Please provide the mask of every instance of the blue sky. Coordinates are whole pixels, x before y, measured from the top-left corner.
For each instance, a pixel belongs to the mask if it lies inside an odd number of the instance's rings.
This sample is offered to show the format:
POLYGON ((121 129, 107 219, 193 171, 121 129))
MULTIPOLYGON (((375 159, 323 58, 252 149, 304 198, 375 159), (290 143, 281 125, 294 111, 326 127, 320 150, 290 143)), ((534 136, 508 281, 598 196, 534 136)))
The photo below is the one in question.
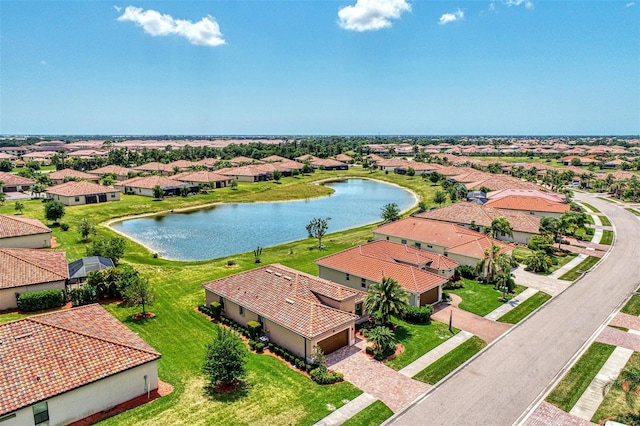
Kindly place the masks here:
POLYGON ((555 134, 636 135, 640 133, 640 1, 483 0, 471 1, 344 0, 176 1, 59 1, 1 0, 0 9, 0 134, 257 134, 365 134, 374 135, 413 134, 432 135, 481 134, 510 135, 555 134))

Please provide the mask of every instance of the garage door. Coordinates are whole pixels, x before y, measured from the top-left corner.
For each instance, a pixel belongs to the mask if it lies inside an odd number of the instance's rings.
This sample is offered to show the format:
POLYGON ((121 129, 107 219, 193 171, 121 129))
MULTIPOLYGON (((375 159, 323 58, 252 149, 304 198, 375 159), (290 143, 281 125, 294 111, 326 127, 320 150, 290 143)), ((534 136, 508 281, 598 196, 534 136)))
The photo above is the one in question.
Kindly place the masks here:
POLYGON ((333 352, 348 344, 349 331, 350 330, 346 329, 342 331, 319 342, 318 341, 318 345, 326 355, 333 352))
POLYGON ((435 303, 438 301, 438 289, 437 287, 421 294, 420 297, 420 306, 422 306, 435 303))

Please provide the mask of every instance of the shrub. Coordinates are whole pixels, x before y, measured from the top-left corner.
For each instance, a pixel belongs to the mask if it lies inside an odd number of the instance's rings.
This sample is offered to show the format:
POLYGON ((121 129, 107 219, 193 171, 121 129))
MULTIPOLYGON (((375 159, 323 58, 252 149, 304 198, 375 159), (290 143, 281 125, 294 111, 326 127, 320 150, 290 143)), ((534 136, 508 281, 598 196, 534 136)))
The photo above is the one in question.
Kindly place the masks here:
POLYGON ((221 303, 215 301, 210 304, 210 309, 209 307, 211 317, 217 320, 220 319, 220 318, 222 307, 221 303))
POLYGON ((60 226, 61 230, 64 231, 68 231, 69 227, 70 226, 66 223, 61 223, 60 226))
POLYGON ((248 321, 246 325, 249 335, 251 339, 255 339, 257 338, 262 326, 258 321, 255 321, 251 320, 253 321, 248 321))
POLYGON ((69 293, 69 297, 74 307, 85 305, 97 302, 98 300, 97 296, 94 289, 88 286, 84 287, 71 289, 69 293))
POLYGON ((262 353, 264 349, 265 345, 263 343, 259 342, 255 344, 255 349, 257 353, 262 353))
POLYGON ((460 289, 464 288, 464 281, 460 280, 456 280, 458 281, 449 281, 443 285, 443 289, 445 290, 449 290, 460 289))
POLYGON ((51 290, 47 290, 25 293, 20 294, 17 301, 18 308, 22 311, 29 312, 49 309, 62 306, 64 303, 64 294, 63 290, 53 289, 51 290))
POLYGON ((456 273, 465 278, 470 279, 474 279, 476 276, 475 270, 471 266, 465 265, 461 265, 456 268, 456 273))
POLYGON ((310 376, 316 383, 321 384, 330 384, 342 381, 343 379, 343 374, 338 372, 329 372, 326 368, 320 367, 310 371, 310 376))
POLYGON ((433 312, 433 307, 429 305, 418 307, 409 307, 405 312, 403 317, 406 322, 417 324, 426 324, 430 322, 430 319, 433 312))
POLYGON ((249 345, 250 349, 255 350, 256 348, 256 341, 254 340, 249 340, 249 345))
POLYGON ((366 348, 365 350, 368 355, 373 355, 375 351, 373 346, 366 346, 366 348))

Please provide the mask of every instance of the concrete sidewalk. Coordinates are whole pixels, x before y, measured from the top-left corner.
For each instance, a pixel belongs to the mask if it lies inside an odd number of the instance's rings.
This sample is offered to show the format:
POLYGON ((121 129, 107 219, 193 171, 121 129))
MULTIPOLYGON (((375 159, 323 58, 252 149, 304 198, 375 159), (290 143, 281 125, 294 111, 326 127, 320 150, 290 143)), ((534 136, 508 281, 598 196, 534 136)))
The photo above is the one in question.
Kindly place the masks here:
POLYGON ((440 358, 473 336, 473 334, 463 330, 425 354, 410 364, 397 372, 408 377, 412 377, 414 376, 440 358))
POLYGON ((571 270, 578 265, 585 259, 588 257, 586 254, 579 254, 578 256, 566 264, 549 275, 552 278, 558 278, 571 270))
POLYGON ((316 423, 314 426, 337 426, 342 424, 377 400, 378 399, 365 392, 356 398, 338 409, 316 423))
POLYGON ((619 347, 615 349, 588 387, 576 403, 569 413, 586 420, 590 420, 593 416, 604 399, 603 388, 606 383, 616 379, 634 352, 633 350, 619 347))
POLYGON ((494 310, 485 316, 485 319, 496 320, 508 312, 513 309, 532 296, 539 291, 531 287, 527 289, 515 297, 494 310))

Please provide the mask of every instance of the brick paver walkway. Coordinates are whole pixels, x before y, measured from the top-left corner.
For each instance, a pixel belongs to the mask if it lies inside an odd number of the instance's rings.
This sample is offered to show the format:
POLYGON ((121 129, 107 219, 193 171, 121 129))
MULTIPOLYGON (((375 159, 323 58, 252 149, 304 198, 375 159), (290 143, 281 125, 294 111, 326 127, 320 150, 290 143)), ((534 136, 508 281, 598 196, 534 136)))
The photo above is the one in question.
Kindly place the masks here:
POLYGON ((453 312, 453 326, 457 328, 474 334, 489 343, 496 339, 512 327, 512 324, 500 323, 489 320, 475 314, 463 310, 457 307, 461 299, 456 294, 451 294, 452 302, 442 302, 435 306, 432 318, 448 325, 450 318, 451 312, 453 312))
POLYGON ((368 341, 358 338, 356 344, 352 346, 348 346, 328 355, 327 365, 330 369, 344 373, 345 379, 369 394, 385 403, 392 411, 397 412, 407 406, 430 388, 428 384, 411 379, 401 374, 369 356, 363 353, 368 341))
POLYGON ((556 296, 568 287, 572 283, 569 281, 558 280, 548 276, 540 275, 530 272, 524 270, 524 266, 521 265, 513 271, 514 276, 517 283, 524 286, 542 291, 552 296, 556 296))
POLYGON ((524 291, 485 316, 487 319, 495 321, 525 301, 538 292, 538 290, 533 288, 528 288, 524 291))
POLYGON ((622 327, 632 330, 640 330, 640 317, 619 312, 612 320, 609 325, 612 325, 622 327))
POLYGON ((590 426, 594 424, 586 420, 573 416, 550 404, 545 401, 543 401, 532 414, 523 424, 525 426, 590 426))
POLYGON ((640 352, 640 335, 630 333, 610 327, 605 327, 604 329, 596 339, 596 341, 603 343, 625 348, 640 352))

